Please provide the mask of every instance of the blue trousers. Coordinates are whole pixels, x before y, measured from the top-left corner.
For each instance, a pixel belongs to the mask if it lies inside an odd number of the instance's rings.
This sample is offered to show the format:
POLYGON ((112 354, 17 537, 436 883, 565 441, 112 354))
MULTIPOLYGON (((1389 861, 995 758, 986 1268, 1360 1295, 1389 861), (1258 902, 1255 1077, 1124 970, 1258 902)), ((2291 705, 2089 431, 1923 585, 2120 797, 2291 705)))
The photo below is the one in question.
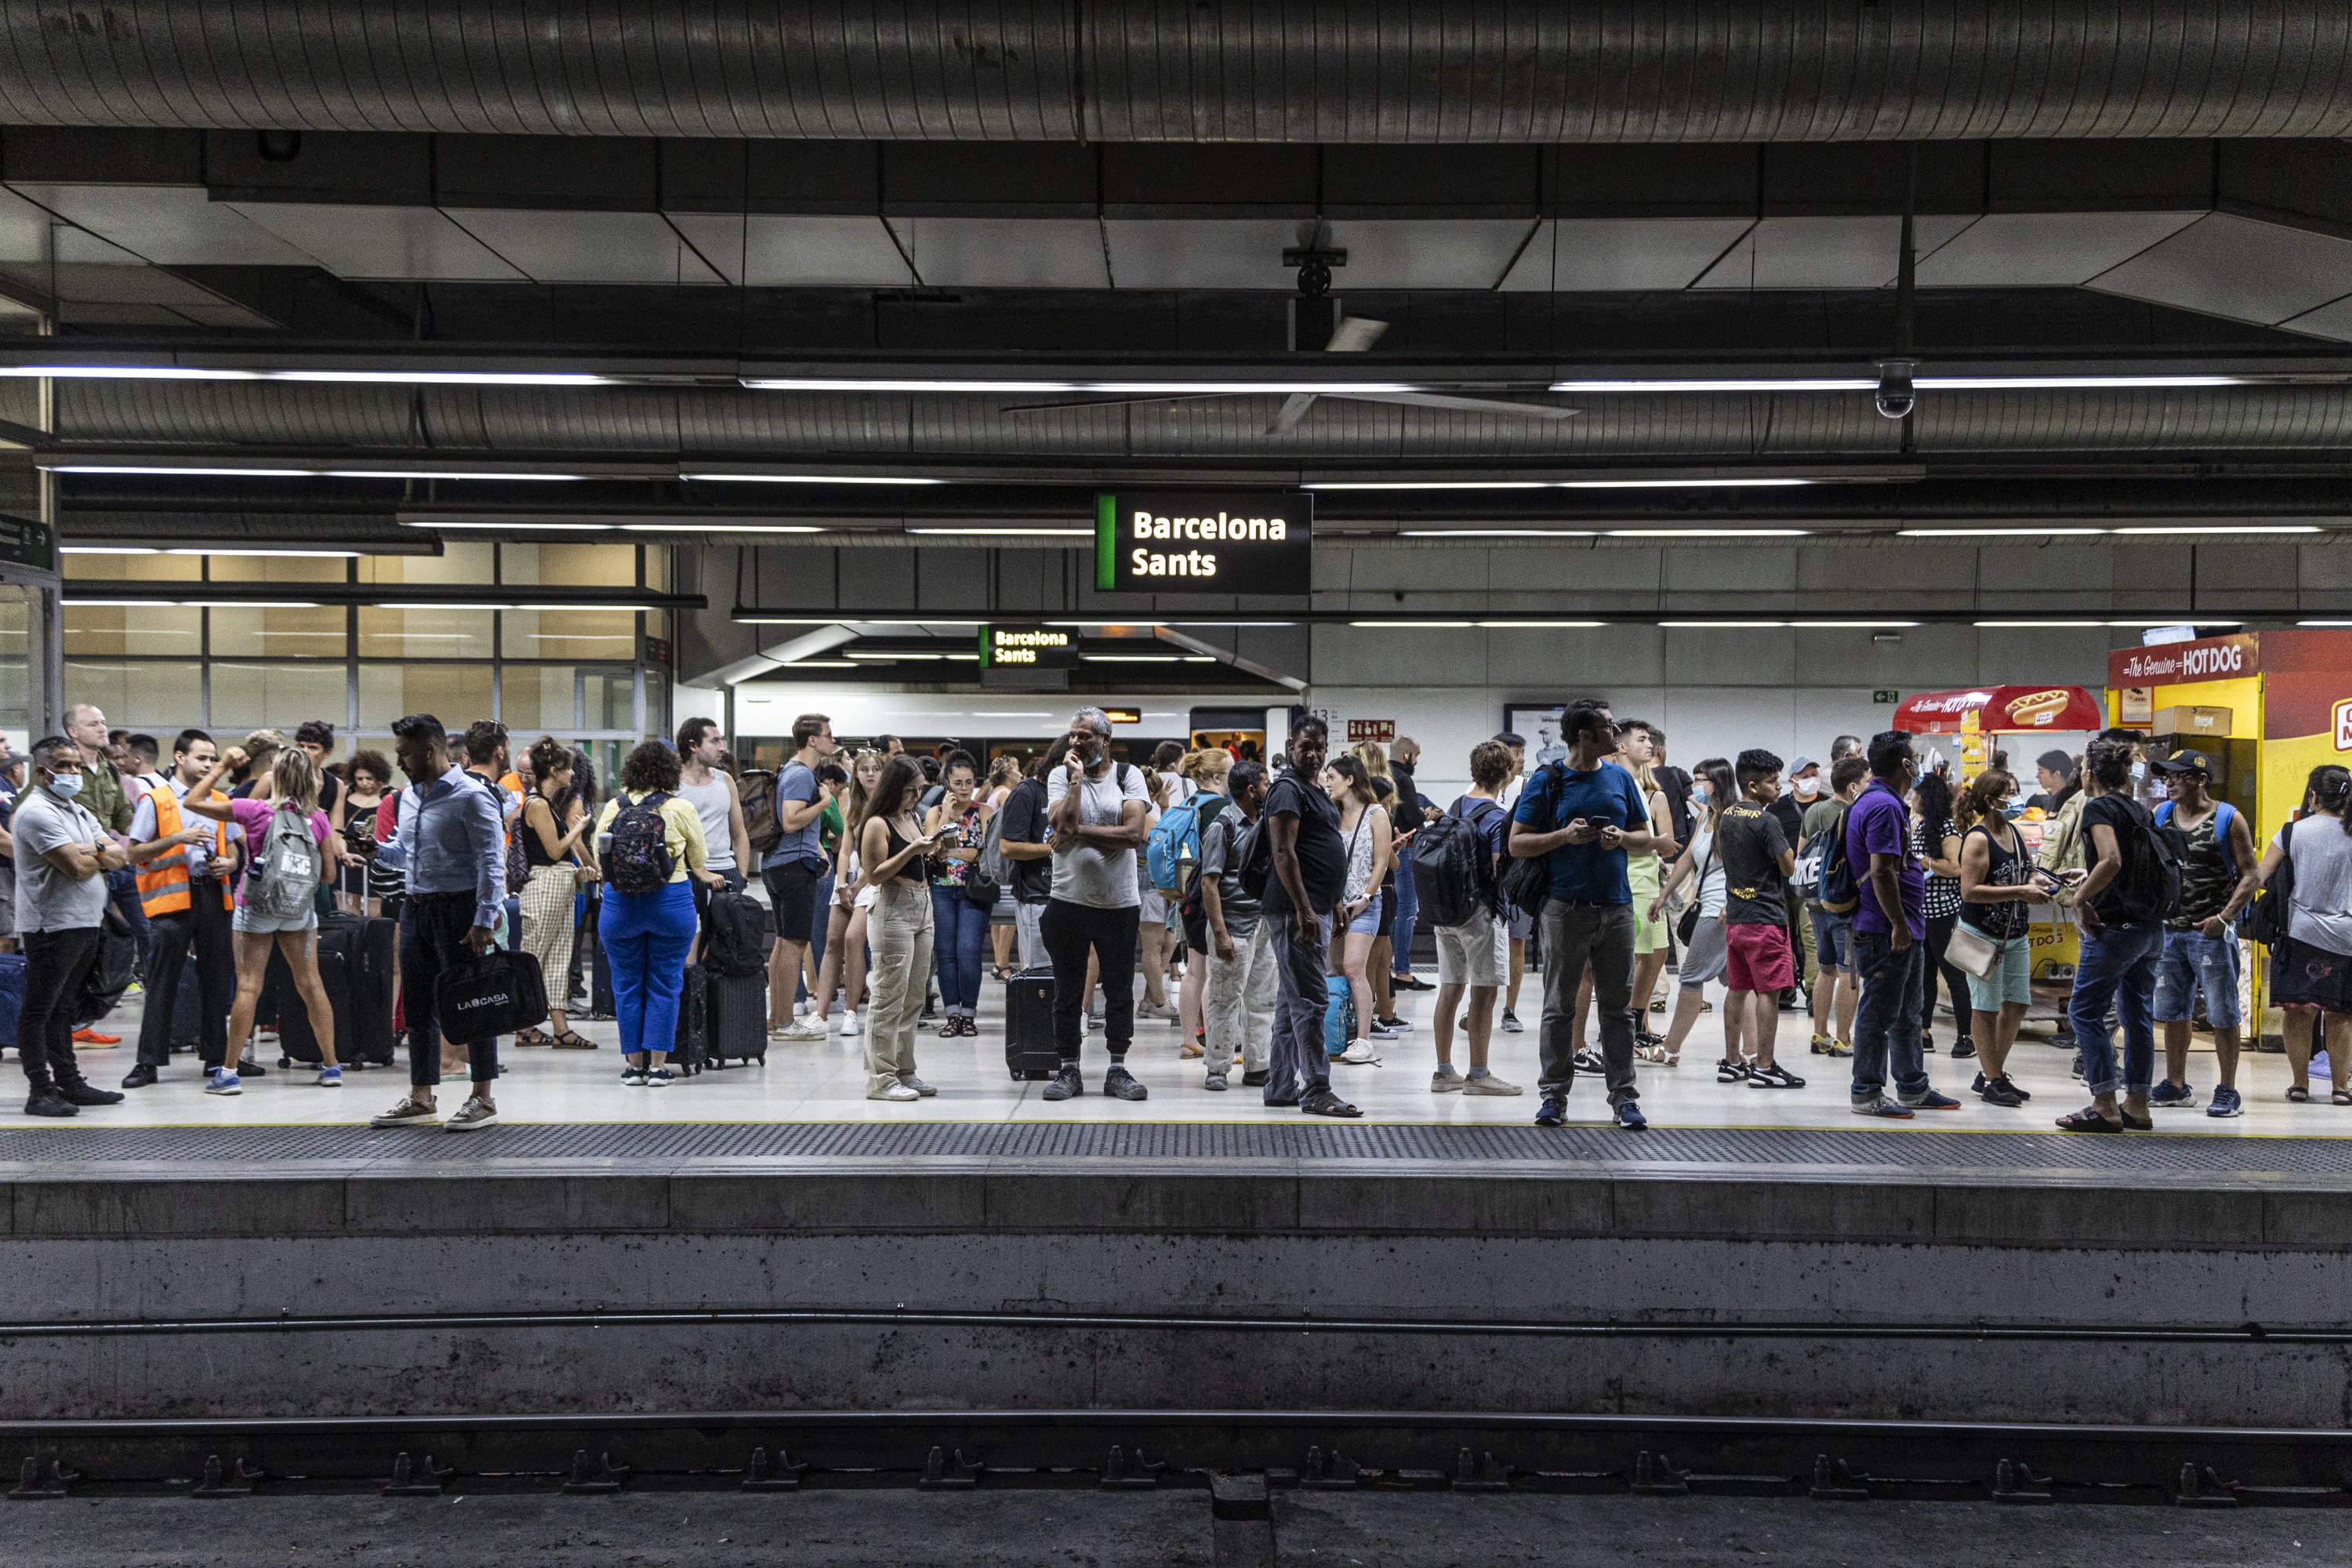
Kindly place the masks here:
POLYGON ((1398 978, 1409 978, 1411 973, 1411 956, 1418 914, 1418 905, 1410 846, 1398 856, 1393 879, 1395 912, 1391 933, 1392 951, 1391 973, 1398 978))
POLYGON ((933 885, 931 889, 934 914, 934 948, 941 1005, 950 1016, 974 1016, 979 1003, 990 912, 969 901, 961 888, 933 885))
POLYGON ((2165 933, 2159 921, 2102 928, 2096 934, 2084 931, 2068 1014, 2084 1058, 2086 1087, 2093 1095, 2116 1092, 2118 1086, 2113 1041, 2105 1021, 2111 1001, 2124 1034, 2121 1090, 2129 1096, 2147 1092, 2154 1076, 2153 1005, 2165 933))
POLYGON ((698 927, 689 884, 676 880, 653 894, 628 894, 607 889, 603 900, 598 931, 613 984, 622 1052, 629 1056, 674 1048, 686 958, 698 927))
POLYGON ((1897 952, 1885 932, 1852 931, 1852 955, 1862 988, 1853 1025, 1852 1100, 1858 1105, 1882 1097, 1891 1071, 1898 1100, 1916 1101, 1932 1088, 1924 1064, 1923 1041, 1918 1025, 1920 998, 1927 970, 1927 944, 1922 938, 1897 952))
POLYGON ((135 871, 128 866, 104 874, 110 901, 129 923, 134 938, 139 973, 144 976, 151 955, 152 934, 137 890, 135 871))

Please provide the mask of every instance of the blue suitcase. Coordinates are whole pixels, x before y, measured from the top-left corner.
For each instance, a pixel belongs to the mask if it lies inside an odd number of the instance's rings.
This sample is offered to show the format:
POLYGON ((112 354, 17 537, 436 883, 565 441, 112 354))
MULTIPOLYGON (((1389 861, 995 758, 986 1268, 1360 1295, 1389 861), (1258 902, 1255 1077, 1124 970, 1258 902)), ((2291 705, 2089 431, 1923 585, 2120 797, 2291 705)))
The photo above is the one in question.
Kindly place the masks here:
POLYGON ((1324 1017, 1324 1036, 1327 1056, 1336 1058, 1343 1055, 1356 1036, 1356 1016, 1351 986, 1343 977, 1330 976, 1326 978, 1328 994, 1324 1017))
POLYGON ((17 1022, 24 996, 26 960, 20 953, 0 953, 0 1048, 17 1046, 17 1022))

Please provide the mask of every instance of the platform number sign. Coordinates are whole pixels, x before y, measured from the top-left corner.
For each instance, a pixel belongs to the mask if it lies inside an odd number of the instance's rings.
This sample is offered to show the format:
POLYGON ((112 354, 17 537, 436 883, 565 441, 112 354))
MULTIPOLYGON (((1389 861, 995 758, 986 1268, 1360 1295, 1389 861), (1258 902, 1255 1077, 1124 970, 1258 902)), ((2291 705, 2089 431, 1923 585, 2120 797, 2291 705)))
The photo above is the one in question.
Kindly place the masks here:
POLYGON ((1157 594, 1173 592, 1305 595, 1311 584, 1312 495, 1299 490, 1129 490, 1097 495, 1095 590, 1099 593, 1157 594))
POLYGON ((2352 751, 2352 699, 2337 701, 2334 706, 2332 729, 2335 749, 2340 752, 2352 751))

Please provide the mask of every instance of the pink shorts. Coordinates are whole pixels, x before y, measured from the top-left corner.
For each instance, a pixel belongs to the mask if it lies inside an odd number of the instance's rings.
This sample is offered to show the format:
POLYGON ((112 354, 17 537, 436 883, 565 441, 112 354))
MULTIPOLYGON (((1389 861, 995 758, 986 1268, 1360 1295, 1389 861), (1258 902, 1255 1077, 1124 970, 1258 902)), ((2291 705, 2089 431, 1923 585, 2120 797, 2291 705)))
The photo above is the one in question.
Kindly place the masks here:
POLYGON ((1794 986, 1795 981, 1793 962, 1785 927, 1759 924, 1738 924, 1727 927, 1728 953, 1725 982, 1729 990, 1773 993, 1794 986))

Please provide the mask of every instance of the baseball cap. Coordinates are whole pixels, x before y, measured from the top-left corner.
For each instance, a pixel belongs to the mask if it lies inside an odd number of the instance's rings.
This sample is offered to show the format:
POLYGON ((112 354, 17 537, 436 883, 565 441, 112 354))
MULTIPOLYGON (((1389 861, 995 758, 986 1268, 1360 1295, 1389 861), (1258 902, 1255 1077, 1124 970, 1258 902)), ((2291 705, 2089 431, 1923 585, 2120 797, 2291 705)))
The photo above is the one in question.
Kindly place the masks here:
POLYGON ((2202 773, 2210 775, 2213 770, 2210 759, 2203 752, 2192 750, 2182 750, 2175 752, 2168 758, 2154 762, 2149 764, 2154 771, 2170 773, 2202 773))
POLYGON ((1801 755, 1792 760, 1788 765, 1786 771, 1788 776, 1793 777, 1809 768, 1820 765, 1815 759, 1801 755))

